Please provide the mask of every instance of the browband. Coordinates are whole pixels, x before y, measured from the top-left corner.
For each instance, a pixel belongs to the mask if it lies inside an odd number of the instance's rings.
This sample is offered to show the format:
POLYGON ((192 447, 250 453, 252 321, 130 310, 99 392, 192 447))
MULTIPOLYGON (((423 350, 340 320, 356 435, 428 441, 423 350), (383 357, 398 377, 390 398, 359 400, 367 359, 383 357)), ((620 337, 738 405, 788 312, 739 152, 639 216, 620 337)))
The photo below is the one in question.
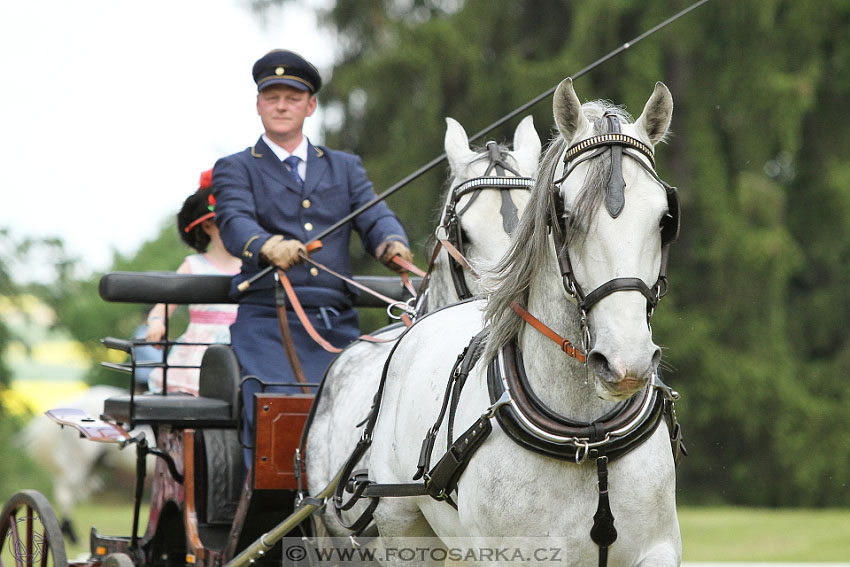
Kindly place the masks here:
POLYGON ((564 159, 565 163, 571 161, 574 157, 591 149, 603 146, 619 145, 631 147, 637 150, 648 158, 653 168, 656 167, 652 148, 639 140, 627 135, 618 133, 609 133, 594 136, 581 141, 573 145, 565 152, 564 159))
POLYGON ((531 189, 533 186, 533 179, 526 177, 478 177, 467 180, 452 190, 456 199, 469 192, 481 187, 496 188, 510 188, 514 187, 518 188, 531 189))

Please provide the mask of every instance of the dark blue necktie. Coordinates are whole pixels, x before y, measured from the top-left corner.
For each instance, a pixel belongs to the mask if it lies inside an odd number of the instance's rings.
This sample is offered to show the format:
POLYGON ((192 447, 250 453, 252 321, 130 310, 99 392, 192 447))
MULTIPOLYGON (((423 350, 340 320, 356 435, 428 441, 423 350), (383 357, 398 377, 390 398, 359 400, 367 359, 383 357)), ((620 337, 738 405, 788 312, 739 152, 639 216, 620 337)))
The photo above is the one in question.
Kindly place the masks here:
POLYGON ((290 170, 299 186, 300 187, 304 187, 304 182, 300 175, 298 171, 298 165, 300 161, 299 157, 293 155, 286 158, 284 162, 290 170))

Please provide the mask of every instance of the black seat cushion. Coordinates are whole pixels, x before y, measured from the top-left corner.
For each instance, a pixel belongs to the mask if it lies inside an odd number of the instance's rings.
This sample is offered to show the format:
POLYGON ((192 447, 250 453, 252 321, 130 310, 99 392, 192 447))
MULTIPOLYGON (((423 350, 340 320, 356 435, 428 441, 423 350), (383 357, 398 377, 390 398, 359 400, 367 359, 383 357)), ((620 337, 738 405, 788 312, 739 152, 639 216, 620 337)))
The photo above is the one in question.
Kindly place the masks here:
MULTIPOLYGON (((136 395, 133 419, 135 423, 154 425, 170 425, 174 427, 210 427, 227 428, 236 427, 236 420, 232 414, 231 404, 227 401, 215 398, 201 397, 173 393, 166 396, 155 394, 136 395)), ((130 394, 109 397, 104 404, 104 416, 111 420, 123 423, 130 423, 130 394)))

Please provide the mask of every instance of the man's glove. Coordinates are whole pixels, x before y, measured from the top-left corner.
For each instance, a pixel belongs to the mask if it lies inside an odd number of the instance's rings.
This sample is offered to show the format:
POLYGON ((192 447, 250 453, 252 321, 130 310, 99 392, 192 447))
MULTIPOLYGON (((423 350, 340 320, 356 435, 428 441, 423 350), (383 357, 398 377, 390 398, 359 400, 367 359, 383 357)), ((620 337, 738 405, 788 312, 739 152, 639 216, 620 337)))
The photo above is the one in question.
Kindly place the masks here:
POLYGON ((412 263, 413 258, 413 254, 404 243, 397 241, 384 241, 376 248, 375 255, 379 260, 389 268, 397 272, 403 272, 407 270, 391 261, 395 256, 399 256, 406 261, 412 263))
POLYGON ((295 239, 285 239, 280 235, 274 235, 267 240, 262 246, 260 250, 260 257, 273 264, 284 271, 301 262, 300 251, 307 252, 304 244, 295 239))

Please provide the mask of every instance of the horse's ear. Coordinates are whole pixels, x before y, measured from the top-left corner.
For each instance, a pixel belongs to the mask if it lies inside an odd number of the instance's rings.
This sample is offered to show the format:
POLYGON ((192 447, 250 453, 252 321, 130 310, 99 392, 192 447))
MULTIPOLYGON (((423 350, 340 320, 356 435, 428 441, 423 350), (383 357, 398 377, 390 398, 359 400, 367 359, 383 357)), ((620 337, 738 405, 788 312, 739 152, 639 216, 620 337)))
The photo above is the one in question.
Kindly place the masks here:
POLYGON ((574 90, 572 83, 572 79, 568 77, 559 84, 555 92, 553 102, 553 110, 555 122, 561 134, 568 143, 572 141, 578 133, 584 130, 589 124, 581 109, 581 104, 574 90))
POLYGON ((460 169, 464 167, 471 161, 475 154, 469 147, 469 143, 468 136, 461 124, 449 117, 446 117, 447 128, 444 143, 445 149, 452 172, 456 175, 460 173, 460 169))
POLYGON ((636 126, 645 133, 653 146, 663 139, 667 132, 671 123, 673 107, 673 101, 672 96, 668 88, 661 82, 657 82, 653 93, 647 102, 641 115, 636 122, 636 126))
POLYGON ((513 154, 519 165, 521 171, 525 171, 532 172, 536 170, 542 147, 539 136, 534 127, 533 118, 530 114, 520 122, 515 131, 513 141, 513 154))

